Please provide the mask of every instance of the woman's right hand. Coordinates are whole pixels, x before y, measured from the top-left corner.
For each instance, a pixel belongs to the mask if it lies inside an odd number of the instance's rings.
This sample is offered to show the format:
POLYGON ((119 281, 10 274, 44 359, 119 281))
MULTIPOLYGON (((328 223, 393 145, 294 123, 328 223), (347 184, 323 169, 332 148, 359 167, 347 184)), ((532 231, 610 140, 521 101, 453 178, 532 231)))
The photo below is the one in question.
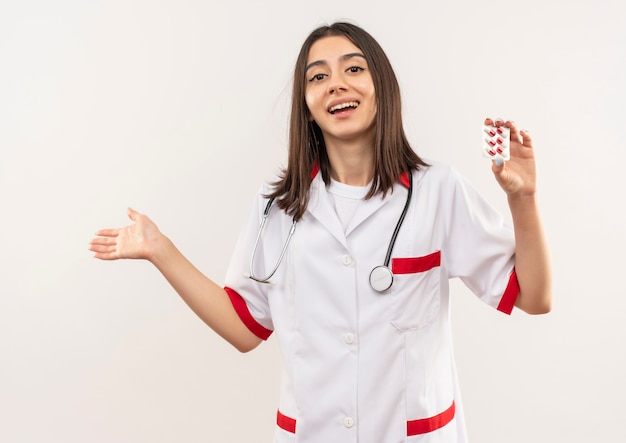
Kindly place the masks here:
POLYGON ((181 297, 189 306, 205 323, 243 353, 255 348, 263 339, 251 332, 238 315, 225 289, 206 277, 186 259, 167 237, 162 234, 157 227, 148 217, 129 208, 128 216, 135 223, 122 228, 99 230, 91 241, 89 250, 94 252, 94 257, 103 260, 130 259, 146 259, 153 263, 181 297))
POLYGON ((94 252, 94 257, 103 260, 130 259, 144 259, 151 260, 156 248, 163 236, 155 224, 145 215, 141 214, 130 208, 128 210, 128 217, 136 223, 122 228, 108 229, 103 229, 96 232, 96 237, 91 240, 89 250, 94 252))

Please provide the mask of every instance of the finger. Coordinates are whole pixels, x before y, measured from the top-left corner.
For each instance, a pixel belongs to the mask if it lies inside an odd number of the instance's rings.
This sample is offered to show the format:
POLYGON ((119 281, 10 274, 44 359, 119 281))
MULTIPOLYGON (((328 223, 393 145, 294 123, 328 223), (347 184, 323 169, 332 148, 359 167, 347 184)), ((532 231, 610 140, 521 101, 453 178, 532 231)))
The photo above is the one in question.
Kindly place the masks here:
POLYGON ((515 122, 511 120, 508 120, 502 124, 511 130, 511 132, 516 131, 518 130, 515 122))
POLYGON ((115 254, 116 250, 116 246, 106 245, 91 244, 89 248, 88 249, 92 252, 97 253, 93 256, 98 255, 109 255, 113 256, 115 254))
POLYGON ((100 253, 98 252, 94 254, 93 257, 102 260, 113 260, 117 259, 117 256, 113 253, 100 253))
POLYGON ((521 144, 523 141, 519 131, 514 121, 509 120, 504 123, 504 125, 510 129, 510 139, 517 142, 521 144))
POLYGON ((522 142, 523 146, 530 148, 532 148, 532 137, 529 132, 528 130, 522 130, 521 129, 520 134, 522 138, 522 142))
POLYGON ((117 253, 116 244, 111 245, 107 245, 95 243, 92 242, 89 247, 88 250, 94 253, 93 257, 98 259, 105 260, 113 260, 118 258, 117 253))
POLYGON ((108 246, 115 246, 117 243, 115 239, 114 238, 106 237, 99 237, 92 239, 90 243, 91 245, 108 246))
POLYGON ((490 126, 501 126, 506 124, 505 120, 499 117, 495 119, 493 119, 488 117, 484 119, 484 124, 490 126))
POLYGON ((119 233, 119 229, 101 229, 96 232, 95 235, 103 237, 117 237, 119 233))

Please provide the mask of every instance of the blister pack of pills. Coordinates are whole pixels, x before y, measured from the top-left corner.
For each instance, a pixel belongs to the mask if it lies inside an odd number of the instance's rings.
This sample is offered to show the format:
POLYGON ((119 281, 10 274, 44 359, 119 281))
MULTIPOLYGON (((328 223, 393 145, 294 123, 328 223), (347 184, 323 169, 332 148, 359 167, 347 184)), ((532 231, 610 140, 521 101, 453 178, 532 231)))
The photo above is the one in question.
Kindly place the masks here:
POLYGON ((510 129, 504 126, 493 126, 483 125, 483 156, 496 161, 499 157, 503 160, 510 160, 510 129))

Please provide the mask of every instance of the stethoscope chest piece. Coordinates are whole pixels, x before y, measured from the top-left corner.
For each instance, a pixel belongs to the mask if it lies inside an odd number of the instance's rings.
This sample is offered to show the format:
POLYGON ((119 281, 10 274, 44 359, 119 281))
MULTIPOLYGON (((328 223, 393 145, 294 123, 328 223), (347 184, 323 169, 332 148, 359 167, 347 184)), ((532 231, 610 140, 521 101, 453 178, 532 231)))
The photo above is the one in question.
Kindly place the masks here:
POLYGON ((371 272, 369 278, 370 284, 373 289, 381 293, 386 291, 393 285, 393 273, 389 266, 391 259, 391 255, 399 232, 410 204, 412 193, 413 184, 412 179, 412 175, 409 171, 407 179, 409 183, 407 197, 403 210, 399 218, 388 246, 386 257, 383 265, 376 266, 371 272))
POLYGON ((371 272, 369 278, 371 287, 375 290, 379 292, 383 292, 387 290, 392 286, 393 280, 393 274, 389 267, 383 265, 379 265, 374 268, 371 272))

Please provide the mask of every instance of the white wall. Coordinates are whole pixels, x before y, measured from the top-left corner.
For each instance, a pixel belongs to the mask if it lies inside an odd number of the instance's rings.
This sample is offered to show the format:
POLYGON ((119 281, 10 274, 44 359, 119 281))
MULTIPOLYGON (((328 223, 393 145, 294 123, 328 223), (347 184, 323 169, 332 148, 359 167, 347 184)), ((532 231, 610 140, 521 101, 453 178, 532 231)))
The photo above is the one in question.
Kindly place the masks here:
POLYGON ((533 317, 517 312, 509 318, 482 306, 464 287, 454 283, 455 343, 470 436, 477 443, 626 441, 624 425, 626 382, 624 258, 624 191, 626 72, 626 7, 623 1, 425 1, 407 2, 320 1, 211 2, 196 0, 0 1, 0 442, 271 442, 279 381, 278 351, 273 339, 251 354, 239 355, 200 322, 149 264, 141 262, 102 262, 92 259, 87 245, 97 228, 124 225, 127 205, 149 214, 199 268, 220 283, 240 224, 256 189, 284 162, 291 72, 301 42, 316 25, 346 17, 369 30, 385 48, 402 83, 407 131, 419 154, 453 164, 505 213, 507 204, 479 153, 481 120, 486 116, 510 118, 533 132, 539 164, 540 200, 554 260, 554 311, 547 316, 533 317))

